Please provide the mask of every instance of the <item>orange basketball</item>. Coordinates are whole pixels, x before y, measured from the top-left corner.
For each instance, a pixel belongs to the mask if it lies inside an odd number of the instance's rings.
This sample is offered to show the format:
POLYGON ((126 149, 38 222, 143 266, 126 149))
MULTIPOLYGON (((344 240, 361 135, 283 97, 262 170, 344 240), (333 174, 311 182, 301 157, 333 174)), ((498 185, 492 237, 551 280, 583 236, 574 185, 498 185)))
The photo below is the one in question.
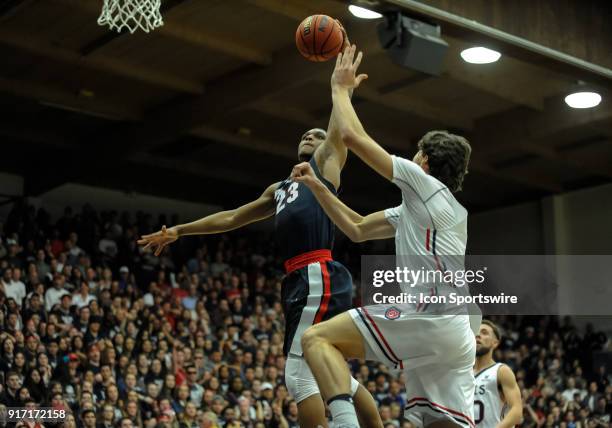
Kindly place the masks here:
POLYGON ((332 18, 326 15, 312 15, 303 20, 298 27, 296 34, 296 44, 299 51, 304 57, 311 61, 319 62, 326 61, 336 56, 340 51, 344 42, 344 35, 338 22, 332 18))

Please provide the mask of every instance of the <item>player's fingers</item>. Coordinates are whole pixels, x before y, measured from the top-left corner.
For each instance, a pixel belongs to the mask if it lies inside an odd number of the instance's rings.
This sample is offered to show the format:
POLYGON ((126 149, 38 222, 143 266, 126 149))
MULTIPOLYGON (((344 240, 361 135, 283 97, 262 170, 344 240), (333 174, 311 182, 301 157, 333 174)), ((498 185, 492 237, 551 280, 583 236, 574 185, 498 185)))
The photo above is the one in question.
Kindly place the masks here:
POLYGON ((166 227, 167 226, 163 225, 161 231, 162 235, 166 235, 167 231, 166 227))
POLYGON ((351 46, 347 46, 344 52, 342 60, 342 66, 346 68, 346 67, 350 66, 351 61, 350 56, 351 46))
POLYGON ((352 62, 352 58, 351 53, 352 47, 350 44, 345 51, 345 52, 343 56, 343 66, 344 68, 348 68, 351 66, 352 62))
POLYGON ((367 79, 368 77, 368 75, 366 74, 362 74, 356 77, 356 86, 358 87, 362 81, 367 79))
POLYGON ((357 70, 362 60, 363 56, 363 55, 362 51, 360 51, 357 56, 353 65, 353 70, 357 70))
POLYGON ((143 239, 152 239, 160 235, 159 231, 151 234, 145 235, 142 236, 143 239))
POLYGON ((354 44, 352 45, 351 45, 349 61, 349 66, 352 66, 356 49, 356 45, 354 44))
POLYGON ((160 255, 162 251, 165 246, 164 244, 160 244, 157 248, 157 250, 155 252, 155 256, 159 256, 160 255))
POLYGON ((346 30, 342 24, 337 18, 336 20, 335 20, 339 27, 343 35, 343 39, 342 50, 343 50, 348 46, 350 46, 350 41, 346 30))

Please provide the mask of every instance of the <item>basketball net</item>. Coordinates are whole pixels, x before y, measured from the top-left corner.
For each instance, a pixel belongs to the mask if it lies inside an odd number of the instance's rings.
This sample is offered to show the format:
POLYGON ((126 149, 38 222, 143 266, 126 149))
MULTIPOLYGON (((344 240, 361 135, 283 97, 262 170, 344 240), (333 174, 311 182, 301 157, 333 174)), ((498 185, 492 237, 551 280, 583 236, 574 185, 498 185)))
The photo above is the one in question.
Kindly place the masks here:
POLYGON ((104 0, 102 11, 97 21, 100 26, 107 26, 112 30, 120 32, 126 29, 133 33, 139 28, 147 33, 152 30, 163 25, 163 21, 160 10, 161 0, 104 0))

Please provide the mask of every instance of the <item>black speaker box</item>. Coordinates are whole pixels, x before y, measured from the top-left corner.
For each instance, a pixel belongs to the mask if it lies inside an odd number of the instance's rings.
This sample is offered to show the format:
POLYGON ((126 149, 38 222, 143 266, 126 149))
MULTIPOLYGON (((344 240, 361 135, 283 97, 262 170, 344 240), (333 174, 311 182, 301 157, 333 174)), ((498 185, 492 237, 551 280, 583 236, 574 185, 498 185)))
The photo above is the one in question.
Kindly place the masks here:
POLYGON ((440 37, 440 27, 413 19, 398 12, 385 14, 385 21, 378 25, 378 33, 382 46, 389 54, 393 62, 399 65, 432 75, 439 75, 442 70, 443 60, 449 45, 440 37))

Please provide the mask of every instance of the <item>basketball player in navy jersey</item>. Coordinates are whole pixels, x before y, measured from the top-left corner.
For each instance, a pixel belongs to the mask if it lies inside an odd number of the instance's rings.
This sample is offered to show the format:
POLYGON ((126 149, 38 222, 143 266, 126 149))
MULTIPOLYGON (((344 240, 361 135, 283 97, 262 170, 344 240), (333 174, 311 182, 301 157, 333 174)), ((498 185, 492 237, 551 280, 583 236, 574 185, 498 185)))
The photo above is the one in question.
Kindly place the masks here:
POLYGON ((492 322, 488 320, 483 320, 480 327, 479 333, 476 337, 476 362, 474 368, 474 374, 476 382, 474 401, 474 421, 477 427, 488 428, 509 428, 522 424, 523 412, 521 393, 514 374, 508 365, 494 361, 493 353, 500 343, 501 335, 499 328, 492 322))
MULTIPOLYGON (((304 428, 327 427, 325 408, 315 379, 302 355, 301 338, 304 331, 309 327, 352 308, 352 279, 348 270, 341 264, 333 260, 331 251, 333 246, 335 226, 320 206, 310 188, 289 178, 269 186, 258 199, 235 209, 214 214, 193 222, 168 228, 164 226, 161 231, 141 237, 138 243, 154 250, 156 255, 160 254, 164 247, 182 236, 221 233, 236 229, 251 223, 275 216, 275 235, 285 262, 286 276, 283 281, 282 296, 286 324, 285 328, 284 351, 287 356, 285 371, 285 381, 290 393, 298 403, 300 426, 304 428)), ((333 109, 328 129, 311 129, 302 136, 298 149, 298 157, 300 161, 309 163, 319 180, 335 195, 340 184, 340 174, 347 158, 347 149, 338 137, 333 109)), ((373 398, 367 390, 355 380, 351 379, 351 393, 354 398, 359 418, 365 427, 383 427, 373 398)))

